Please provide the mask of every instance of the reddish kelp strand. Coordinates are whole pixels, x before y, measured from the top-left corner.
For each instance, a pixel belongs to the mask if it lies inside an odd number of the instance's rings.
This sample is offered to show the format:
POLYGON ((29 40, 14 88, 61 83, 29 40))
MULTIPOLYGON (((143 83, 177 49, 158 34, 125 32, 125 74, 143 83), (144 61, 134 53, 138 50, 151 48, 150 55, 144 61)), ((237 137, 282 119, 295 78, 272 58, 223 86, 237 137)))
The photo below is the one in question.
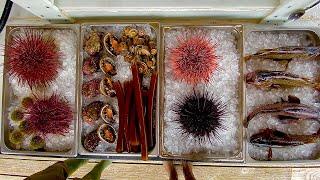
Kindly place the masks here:
POLYGON ((181 37, 181 36, 177 38, 177 45, 169 50, 169 59, 172 70, 175 77, 190 84, 196 84, 202 82, 206 82, 209 80, 210 76, 217 68, 217 61, 218 59, 215 53, 215 46, 208 37, 201 35, 193 35, 190 37, 181 37))
POLYGON ((142 96, 141 83, 140 81, 138 68, 136 64, 132 64, 134 65, 131 65, 131 69, 133 78, 133 83, 135 99, 135 102, 137 114, 139 124, 141 148, 141 156, 142 160, 148 160, 148 147, 146 133, 146 127, 144 115, 144 110, 142 96))
MULTIPOLYGON (((139 135, 139 130, 137 118, 135 103, 132 103, 131 107, 129 111, 129 129, 128 129, 130 145, 130 152, 138 152, 140 144, 139 135)), ((132 96, 131 102, 134 102, 134 96, 132 96)))
POLYGON ((197 141, 201 142, 208 139, 211 143, 211 137, 213 136, 220 141, 219 130, 224 130, 227 128, 223 124, 224 119, 226 115, 225 106, 221 101, 211 95, 206 92, 202 93, 195 91, 193 93, 184 97, 176 102, 173 110, 177 117, 174 121, 178 123, 183 135, 187 136, 191 136, 197 141))
POLYGON ((156 91, 158 74, 156 72, 151 75, 150 85, 149 89, 147 93, 147 104, 146 111, 147 109, 146 116, 146 125, 147 137, 149 148, 152 148, 154 144, 154 138, 153 133, 154 135, 153 124, 153 117, 154 99, 155 94, 156 96, 156 91))
POLYGON ((133 95, 132 82, 130 81, 126 82, 125 82, 124 86, 125 92, 125 102, 124 119, 125 119, 124 124, 125 134, 126 140, 126 144, 128 151, 129 153, 130 151, 130 141, 129 136, 130 138, 129 129, 129 116, 130 108, 132 108, 132 93, 133 95))
POLYGON ((60 52, 55 40, 52 35, 48 34, 44 34, 43 32, 30 29, 13 36, 11 40, 8 44, 8 48, 6 52, 6 55, 8 59, 6 66, 8 74, 12 77, 17 78, 19 83, 23 85, 27 85, 32 88, 37 87, 43 87, 48 86, 51 82, 55 80, 58 74, 58 71, 61 67, 61 63, 60 58, 62 57, 62 53, 60 52))
POLYGON ((118 100, 119 118, 119 126, 117 143, 116 148, 116 152, 120 153, 124 151, 125 131, 124 127, 125 119, 124 114, 125 108, 124 110, 125 102, 125 97, 123 89, 121 85, 120 81, 118 81, 113 83, 114 90, 116 91, 116 95, 118 100))
POLYGON ((39 134, 44 136, 50 133, 55 134, 64 134, 68 132, 70 124, 73 119, 73 113, 70 106, 67 101, 54 94, 49 97, 35 97, 33 104, 28 107, 25 111, 26 118, 25 118, 27 130, 31 133, 39 134))

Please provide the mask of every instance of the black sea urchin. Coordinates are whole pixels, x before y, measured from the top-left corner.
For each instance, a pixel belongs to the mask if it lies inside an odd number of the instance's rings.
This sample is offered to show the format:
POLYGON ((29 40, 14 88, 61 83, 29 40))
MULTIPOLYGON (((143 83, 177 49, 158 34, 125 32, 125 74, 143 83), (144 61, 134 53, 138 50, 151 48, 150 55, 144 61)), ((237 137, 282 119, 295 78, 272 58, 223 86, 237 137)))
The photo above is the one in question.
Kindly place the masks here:
POLYGON ((218 132, 219 129, 226 129, 222 122, 224 119, 226 114, 225 105, 219 100, 212 95, 207 92, 202 93, 195 91, 190 95, 188 95, 183 98, 175 103, 175 107, 173 110, 177 116, 175 120, 180 126, 183 134, 187 136, 193 136, 197 140, 201 142, 207 139, 211 142, 210 139, 211 135, 218 139, 220 139, 218 132))

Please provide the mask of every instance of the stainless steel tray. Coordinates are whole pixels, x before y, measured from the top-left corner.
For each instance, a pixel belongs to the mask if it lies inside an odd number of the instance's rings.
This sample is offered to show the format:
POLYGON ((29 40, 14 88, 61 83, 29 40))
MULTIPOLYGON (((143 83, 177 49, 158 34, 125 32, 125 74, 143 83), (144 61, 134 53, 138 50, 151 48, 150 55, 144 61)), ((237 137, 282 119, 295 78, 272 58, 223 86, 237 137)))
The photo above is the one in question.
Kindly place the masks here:
MULTIPOLYGON (((79 85, 78 89, 79 97, 78 116, 79 120, 79 132, 78 134, 79 138, 78 143, 79 155, 86 157, 95 158, 99 158, 122 159, 139 160, 142 154, 138 153, 119 153, 111 151, 103 152, 90 152, 85 149, 82 144, 83 130, 83 126, 81 114, 82 110, 83 100, 81 90, 83 79, 83 74, 81 71, 83 63, 84 55, 83 48, 84 37, 85 33, 84 32, 86 28, 93 27, 115 26, 117 25, 121 26, 134 25, 149 25, 154 31, 156 35, 157 39, 157 44, 158 50, 160 46, 160 42, 159 23, 155 22, 145 22, 143 21, 139 22, 131 21, 126 22, 120 21, 122 22, 117 22, 95 23, 86 23, 81 25, 80 59, 79 70, 80 68, 79 75, 79 85)), ((149 159, 156 160, 158 156, 159 152, 159 140, 158 136, 159 132, 158 124, 159 100, 159 88, 160 84, 158 79, 157 85, 156 106, 156 115, 155 119, 156 125, 156 142, 155 146, 153 150, 149 152, 149 159)), ((159 59, 159 52, 157 55, 157 70, 161 63, 161 59, 159 59)))
POLYGON ((160 131, 160 157, 167 159, 185 159, 195 161, 197 161, 201 164, 208 164, 225 163, 229 165, 244 162, 244 158, 245 152, 244 153, 245 146, 244 142, 242 138, 244 134, 242 126, 242 120, 244 116, 243 105, 244 94, 243 79, 243 59, 242 61, 243 46, 242 25, 232 25, 214 24, 206 22, 199 22, 195 24, 185 23, 181 23, 177 23, 165 24, 161 25, 161 58, 163 62, 160 67, 161 76, 160 77, 161 86, 160 93, 160 131), (186 27, 187 28, 191 27, 194 28, 209 28, 221 30, 229 30, 235 38, 235 42, 237 52, 239 55, 239 65, 238 90, 238 95, 239 103, 237 109, 240 118, 238 120, 240 125, 239 136, 239 147, 237 150, 237 152, 229 156, 224 156, 204 155, 199 159, 189 154, 177 154, 171 153, 166 150, 164 146, 164 123, 165 99, 164 95, 165 89, 165 67, 164 63, 165 55, 165 35, 166 31, 173 30, 186 27))
MULTIPOLYGON (((74 120, 74 134, 73 145, 71 149, 67 151, 63 152, 41 152, 37 151, 17 150, 11 149, 7 146, 8 140, 8 129, 9 125, 8 116, 8 110, 7 110, 10 105, 12 98, 12 88, 9 82, 9 78, 6 71, 6 65, 7 59, 6 55, 4 61, 3 86, 3 91, 2 98, 3 96, 2 109, 1 135, 1 153, 6 154, 28 155, 37 156, 46 156, 69 157, 75 157, 77 154, 77 148, 78 138, 77 134, 78 128, 78 119, 77 112, 73 112, 74 120)), ((17 30, 21 28, 30 28, 48 30, 64 30, 64 29, 73 31, 75 33, 76 45, 78 45, 79 35, 80 30, 79 25, 58 25, 35 26, 7 26, 6 33, 6 46, 11 38, 11 34, 17 30)), ((75 84, 75 104, 72 105, 74 110, 78 109, 78 93, 77 89, 78 85, 78 75, 77 77, 78 72, 74 72, 76 77, 75 84)), ((76 56, 76 67, 80 66, 79 65, 78 60, 78 47, 77 47, 75 58, 76 56)))
MULTIPOLYGON (((303 33, 315 47, 320 45, 320 30, 316 28, 297 28, 291 27, 293 28, 283 27, 274 26, 260 25, 248 25, 244 26, 244 41, 245 43, 245 39, 250 33, 257 32, 283 33, 290 34, 303 33)), ((245 165, 248 166, 252 166, 275 167, 308 167, 319 166, 319 159, 309 160, 288 160, 284 161, 278 160, 269 161, 263 160, 256 160, 252 158, 251 157, 249 153, 248 146, 248 136, 247 138, 248 133, 246 129, 245 131, 245 135, 243 139, 245 144, 246 144, 245 155, 245 165)), ((247 114, 246 91, 246 85, 245 81, 243 81, 244 93, 245 94, 243 102, 244 102, 244 111, 245 117, 244 115, 245 118, 247 114)), ((246 63, 244 61, 244 73, 246 73, 246 66, 245 68, 246 63)), ((246 48, 245 44, 243 48, 246 48)))
MULTIPOLYGON (((290 33, 301 32, 305 32, 309 37, 312 42, 316 45, 320 46, 320 29, 312 28, 289 28, 273 26, 253 25, 239 25, 222 25, 203 22, 199 22, 195 25, 178 22, 174 24, 163 24, 161 27, 161 36, 159 29, 159 23, 147 22, 112 22, 96 24, 84 24, 81 26, 99 26, 117 24, 148 24, 152 25, 157 33, 158 41, 157 40, 158 50, 161 46, 157 64, 159 73, 157 95, 157 115, 156 120, 157 124, 156 132, 157 142, 153 151, 149 155, 151 160, 146 163, 159 163, 163 159, 173 159, 177 160, 182 159, 194 160, 189 156, 181 156, 166 152, 163 146, 163 130, 164 96, 164 57, 163 34, 166 28, 177 27, 178 25, 185 26, 206 26, 220 28, 228 28, 233 29, 238 41, 237 45, 240 54, 239 71, 240 69, 239 92, 239 99, 240 121, 242 122, 246 116, 246 85, 244 81, 245 63, 242 57, 243 51, 245 47, 243 40, 250 32, 286 32, 290 33)), ((80 60, 77 64, 76 102, 77 116, 75 122, 75 141, 73 149, 67 152, 41 152, 25 151, 11 150, 6 146, 7 136, 7 130, 8 124, 7 119, 8 115, 7 108, 10 102, 10 85, 5 71, 3 78, 4 82, 3 91, 3 108, 1 128, 1 153, 8 154, 26 155, 39 156, 78 157, 85 158, 114 159, 120 162, 137 162, 141 163, 140 158, 140 154, 123 153, 119 154, 115 152, 93 153, 86 151, 82 146, 81 140, 82 132, 82 120, 81 116, 82 100, 81 96, 82 74, 81 70, 83 58, 82 48, 83 42, 83 32, 80 39, 78 50, 80 60)), ((248 152, 247 143, 247 136, 246 131, 241 127, 242 140, 240 152, 229 158, 217 157, 210 157, 199 160, 195 160, 194 164, 203 165, 232 166, 287 167, 310 167, 319 166, 319 159, 313 160, 276 161, 258 161, 251 158, 248 152)), ((53 28, 71 28, 79 35, 79 30, 77 25, 48 25, 46 26, 33 26, 31 27, 48 29, 53 28)), ((11 31, 14 30, 15 26, 7 27, 6 44, 11 31)))

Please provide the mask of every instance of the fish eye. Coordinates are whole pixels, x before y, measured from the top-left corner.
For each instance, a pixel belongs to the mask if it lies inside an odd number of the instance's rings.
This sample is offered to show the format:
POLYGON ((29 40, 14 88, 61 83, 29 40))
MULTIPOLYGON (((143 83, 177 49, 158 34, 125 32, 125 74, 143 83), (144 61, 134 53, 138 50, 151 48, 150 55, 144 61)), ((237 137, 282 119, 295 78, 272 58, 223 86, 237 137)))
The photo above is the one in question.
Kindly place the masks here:
POLYGON ((319 50, 319 48, 315 47, 310 47, 309 50, 311 53, 317 53, 319 50))

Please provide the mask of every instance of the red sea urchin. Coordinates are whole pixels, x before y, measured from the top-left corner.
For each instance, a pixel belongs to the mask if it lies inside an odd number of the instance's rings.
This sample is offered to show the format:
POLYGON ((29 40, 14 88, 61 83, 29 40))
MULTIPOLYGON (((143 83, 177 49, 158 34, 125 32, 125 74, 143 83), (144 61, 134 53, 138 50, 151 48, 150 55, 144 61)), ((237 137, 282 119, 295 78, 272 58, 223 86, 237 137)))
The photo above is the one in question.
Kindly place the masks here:
POLYGON ((12 77, 17 78, 20 84, 29 85, 31 88, 36 87, 45 87, 57 78, 58 70, 61 66, 61 62, 60 59, 62 54, 59 49, 53 36, 48 33, 43 33, 42 31, 38 31, 30 29, 25 31, 14 35, 8 45, 7 54, 8 61, 6 65, 8 74, 12 77))
POLYGON ((212 134, 215 138, 220 139, 218 132, 218 130, 224 130, 227 128, 223 125, 223 121, 226 115, 225 105, 219 100, 211 95, 207 92, 202 93, 195 91, 191 94, 186 96, 176 102, 173 110, 177 117, 175 120, 179 125, 183 135, 191 136, 197 141, 201 142, 207 139, 211 142, 210 137, 211 139, 212 134))
POLYGON ((32 133, 43 135, 46 135, 50 133, 55 134, 63 134, 68 132, 70 124, 73 119, 73 113, 70 106, 67 101, 55 94, 54 94, 49 97, 45 97, 41 98, 39 97, 35 97, 33 103, 29 107, 25 109, 25 116, 26 126, 28 127, 27 132, 32 133))
POLYGON ((210 76, 217 68, 217 57, 215 54, 215 45, 211 41, 209 37, 202 35, 198 34, 189 36, 181 36, 177 37, 176 42, 177 40, 177 45, 170 49, 169 59, 171 67, 173 71, 175 77, 184 81, 191 84, 196 84, 202 82, 207 82, 210 76))

